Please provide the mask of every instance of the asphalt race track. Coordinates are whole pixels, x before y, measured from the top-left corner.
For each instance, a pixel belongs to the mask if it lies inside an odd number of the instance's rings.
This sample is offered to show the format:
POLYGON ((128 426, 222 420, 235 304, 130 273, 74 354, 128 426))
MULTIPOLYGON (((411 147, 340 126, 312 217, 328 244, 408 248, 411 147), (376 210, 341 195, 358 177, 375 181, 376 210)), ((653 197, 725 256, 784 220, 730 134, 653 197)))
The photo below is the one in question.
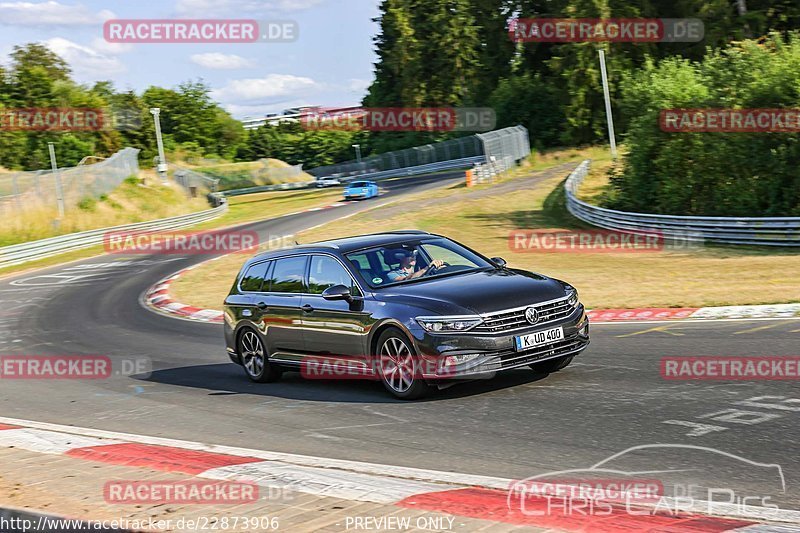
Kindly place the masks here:
MULTIPOLYGON (((75 354, 107 355, 115 361, 145 357, 151 359, 154 371, 148 379, 118 376, 103 380, 56 380, 43 387, 42 381, 4 380, 0 383, 0 412, 7 417, 259 449, 519 479, 556 470, 586 468, 630 447, 654 444, 674 444, 713 448, 755 462, 781 465, 787 490, 772 501, 800 509, 800 390, 793 381, 692 382, 663 380, 659 360, 665 356, 799 355, 800 320, 731 321, 593 325, 591 347, 565 371, 544 377, 529 370, 511 371, 492 380, 455 385, 421 402, 406 403, 392 399, 379 383, 370 381, 327 382, 307 381, 290 372, 280 383, 260 385, 249 382, 241 369, 226 359, 220 326, 170 318, 145 309, 139 302, 142 292, 162 278, 208 256, 105 256, 5 279, 0 284, 0 354, 56 355, 75 354)), ((708 484, 710 479, 757 494, 775 494, 774 479, 747 463, 698 449, 677 455, 661 450, 652 455, 637 452, 624 466, 629 469, 677 461, 685 462, 685 480, 708 484)), ((263 236, 290 234, 368 207, 373 200, 249 225, 263 236)), ((386 197, 456 182, 439 176, 396 180, 389 183, 386 197)))

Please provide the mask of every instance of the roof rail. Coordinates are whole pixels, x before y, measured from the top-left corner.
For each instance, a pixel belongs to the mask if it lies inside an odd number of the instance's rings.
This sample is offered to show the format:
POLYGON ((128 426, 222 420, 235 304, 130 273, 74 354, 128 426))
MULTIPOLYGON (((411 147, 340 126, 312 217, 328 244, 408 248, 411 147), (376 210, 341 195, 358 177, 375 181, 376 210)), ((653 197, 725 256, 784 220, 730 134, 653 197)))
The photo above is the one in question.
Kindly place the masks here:
POLYGON ((404 230, 400 230, 384 231, 377 234, 419 234, 430 235, 430 233, 426 231, 421 230, 409 229, 404 230))
POLYGON ((305 243, 296 245, 293 247, 298 248, 310 247, 323 248, 338 249, 340 248, 337 244, 324 241, 318 241, 320 242, 305 243))

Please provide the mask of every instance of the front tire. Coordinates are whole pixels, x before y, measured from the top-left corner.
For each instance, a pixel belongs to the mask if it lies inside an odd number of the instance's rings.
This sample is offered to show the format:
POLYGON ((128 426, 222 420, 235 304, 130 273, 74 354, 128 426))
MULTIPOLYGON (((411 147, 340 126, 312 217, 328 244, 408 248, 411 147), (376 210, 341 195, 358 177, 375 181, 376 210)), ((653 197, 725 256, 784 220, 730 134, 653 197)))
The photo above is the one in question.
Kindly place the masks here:
POLYGON ((253 330, 248 328, 243 331, 239 337, 238 344, 238 348, 241 362, 246 374, 251 381, 262 383, 273 382, 279 380, 282 374, 282 369, 274 365, 269 363, 264 345, 258 333, 253 330))
POLYGON ((378 340, 377 371, 385 388, 398 399, 409 400, 419 399, 430 393, 431 388, 424 380, 421 375, 419 359, 413 348, 412 344, 403 332, 396 328, 389 328, 382 333, 378 340))

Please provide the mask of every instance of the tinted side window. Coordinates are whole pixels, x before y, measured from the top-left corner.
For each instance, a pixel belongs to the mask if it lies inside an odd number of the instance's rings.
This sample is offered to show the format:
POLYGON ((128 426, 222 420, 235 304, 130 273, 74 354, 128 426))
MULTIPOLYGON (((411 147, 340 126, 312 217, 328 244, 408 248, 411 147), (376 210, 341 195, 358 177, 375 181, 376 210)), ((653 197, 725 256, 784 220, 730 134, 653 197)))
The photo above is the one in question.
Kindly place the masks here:
POLYGON ((335 259, 329 256, 321 255, 316 255, 311 257, 311 265, 309 277, 309 293, 316 294, 320 294, 326 289, 334 285, 341 284, 350 287, 354 284, 348 271, 335 259))
POLYGON ((297 256, 288 258, 276 260, 271 277, 271 283, 270 292, 295 293, 301 293, 305 292, 304 281, 305 271, 307 256, 297 256))
POLYGON ((253 265, 248 269, 241 282, 240 285, 241 290, 247 292, 257 292, 262 290, 262 284, 267 275, 271 262, 264 262, 253 265))

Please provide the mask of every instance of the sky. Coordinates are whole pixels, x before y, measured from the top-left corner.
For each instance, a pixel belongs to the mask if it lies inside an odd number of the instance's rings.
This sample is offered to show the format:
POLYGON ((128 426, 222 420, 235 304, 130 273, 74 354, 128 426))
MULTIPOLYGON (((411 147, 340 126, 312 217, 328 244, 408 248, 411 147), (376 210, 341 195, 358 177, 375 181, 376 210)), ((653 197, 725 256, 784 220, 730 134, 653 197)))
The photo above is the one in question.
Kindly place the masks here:
POLYGON ((77 82, 87 84, 110 79, 118 90, 134 89, 138 94, 149 86, 174 87, 184 81, 202 78, 212 89, 212 97, 238 119, 304 105, 347 106, 359 104, 373 76, 375 56, 372 38, 377 32, 378 0, 0 0, 0 58, 7 65, 13 46, 33 42, 44 43, 68 62, 77 82), (103 37, 103 23, 113 19, 254 19, 260 21, 295 21, 299 34, 295 42, 276 42, 192 44, 185 43, 131 44, 108 43, 103 37))

